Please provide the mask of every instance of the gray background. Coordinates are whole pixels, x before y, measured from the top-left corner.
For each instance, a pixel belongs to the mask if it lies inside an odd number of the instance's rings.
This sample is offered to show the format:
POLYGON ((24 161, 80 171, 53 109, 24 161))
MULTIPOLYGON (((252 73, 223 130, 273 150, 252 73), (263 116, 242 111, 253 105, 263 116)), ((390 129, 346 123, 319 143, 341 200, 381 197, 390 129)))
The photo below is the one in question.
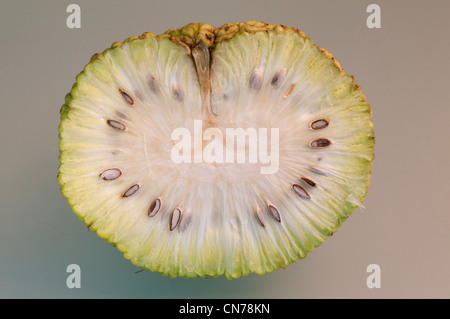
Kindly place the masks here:
POLYGON ((336 298, 450 298, 450 217, 449 212, 450 154, 449 56, 450 1, 374 1, 381 6, 381 29, 368 29, 366 7, 373 1, 200 1, 24 1, 1 1, 0 8, 0 173, 0 297, 5 298, 336 298), (86 229, 69 207, 57 184, 59 110, 77 75, 94 53, 102 51, 114 42, 149 31, 157 34, 193 22, 206 22, 218 27, 227 22, 249 21, 258 20, 300 28, 319 45, 331 52, 349 74, 353 74, 372 106, 376 141, 373 175, 365 210, 357 209, 336 234, 302 260, 270 274, 246 276, 236 280, 214 279, 175 279, 148 272, 135 273, 139 269, 123 258, 120 252, 86 229), (68 289, 66 285, 66 266, 74 262, 81 266, 81 289, 68 289), (71 2, 81 5, 81 29, 68 29, 66 8, 71 2), (368 289, 366 266, 374 263, 381 266, 381 289, 368 289))

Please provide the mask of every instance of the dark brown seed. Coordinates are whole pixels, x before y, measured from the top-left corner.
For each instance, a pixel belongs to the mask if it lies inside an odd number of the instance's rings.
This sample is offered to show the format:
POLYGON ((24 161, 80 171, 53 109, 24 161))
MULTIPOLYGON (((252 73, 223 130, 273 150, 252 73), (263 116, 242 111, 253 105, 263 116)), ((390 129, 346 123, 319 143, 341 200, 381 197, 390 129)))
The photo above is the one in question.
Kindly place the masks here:
POLYGON ((134 101, 126 92, 119 88, 119 91, 122 95, 126 102, 130 104, 131 105, 135 104, 134 103, 134 101))
POLYGON ((173 210, 170 217, 169 227, 170 231, 173 231, 179 224, 181 220, 182 213, 180 209, 178 208, 177 208, 173 210))
POLYGON ((281 218, 279 212, 276 207, 275 207, 272 205, 267 206, 269 207, 269 211, 272 217, 279 222, 281 222, 281 218))
POLYGON ((283 68, 281 69, 275 73, 276 74, 272 77, 271 84, 271 85, 275 87, 279 87, 280 85, 283 81, 286 75, 286 70, 287 69, 283 68))
POLYGON ((135 184, 130 187, 123 193, 122 197, 128 197, 134 194, 138 191, 140 187, 139 184, 135 184))
POLYGON ((329 146, 331 143, 331 141, 325 138, 320 138, 311 142, 310 146, 314 148, 320 148, 329 146))
POLYGON ((322 129, 327 127, 329 124, 329 122, 325 119, 318 119, 320 120, 313 121, 310 125, 311 129, 316 130, 322 129))
POLYGON ((159 211, 161 207, 161 202, 160 198, 155 199, 157 200, 152 201, 154 202, 150 205, 150 207, 148 211, 148 216, 150 217, 154 217, 159 211))
POLYGON ((317 183, 308 178, 304 177, 301 177, 302 180, 309 185, 313 187, 316 187, 317 185, 317 183))
POLYGON ((107 120, 108 126, 109 124, 112 128, 123 131, 124 130, 126 129, 125 125, 120 122, 113 120, 107 120))
POLYGON ((304 199, 310 199, 310 196, 305 189, 301 186, 297 184, 293 184, 292 188, 297 195, 304 199))
POLYGON ((108 169, 102 172, 99 176, 102 179, 107 181, 114 180, 121 176, 122 173, 120 169, 114 168, 112 169, 108 169))

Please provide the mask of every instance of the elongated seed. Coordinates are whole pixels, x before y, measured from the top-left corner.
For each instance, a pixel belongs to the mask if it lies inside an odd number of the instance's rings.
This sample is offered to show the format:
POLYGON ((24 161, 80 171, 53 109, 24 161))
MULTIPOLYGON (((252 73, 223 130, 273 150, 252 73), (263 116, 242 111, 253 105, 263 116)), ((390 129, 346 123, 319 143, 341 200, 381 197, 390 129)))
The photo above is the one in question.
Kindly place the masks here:
POLYGON ((110 169, 108 169, 102 172, 99 176, 102 179, 107 181, 114 180, 121 176, 122 173, 120 169, 114 168, 110 169))
POLYGON ((271 85, 275 87, 279 87, 283 81, 286 75, 286 68, 281 68, 276 72, 272 78, 271 83, 271 85))
POLYGON ((310 125, 311 129, 316 130, 322 129, 327 127, 329 124, 329 122, 325 119, 318 119, 320 120, 313 121, 310 125))
POLYGON ((108 125, 109 125, 113 128, 118 130, 122 130, 122 131, 126 129, 125 125, 120 122, 113 120, 107 120, 108 125))
POLYGON ((320 169, 315 167, 311 167, 310 169, 312 173, 313 172, 314 174, 323 175, 328 175, 327 172, 324 171, 320 169))
POLYGON ((262 211, 258 206, 256 210, 256 215, 261 225, 261 226, 265 227, 265 219, 262 211))
POLYGON ((292 188, 297 195, 304 199, 309 199, 311 198, 309 194, 307 192, 303 187, 297 184, 293 184, 292 188))
POLYGON ((125 101, 131 105, 135 104, 134 103, 134 101, 126 92, 119 88, 119 91, 122 95, 125 101))
POLYGON ((149 208, 148 212, 148 216, 150 217, 154 217, 159 211, 161 207, 161 202, 160 198, 157 198, 157 199, 153 201, 149 208))
POLYGON ((285 99, 289 97, 291 95, 296 84, 294 83, 293 83, 286 92, 283 97, 283 99, 285 99))
POLYGON ((170 231, 173 231, 179 224, 181 220, 182 213, 180 209, 178 208, 177 208, 173 210, 170 217, 169 227, 170 231))
POLYGON ((302 180, 309 185, 313 187, 317 187, 317 183, 308 178, 304 177, 301 177, 302 180))
POLYGON ((268 206, 269 210, 269 211, 271 215, 276 221, 281 222, 281 217, 279 212, 275 206, 271 205, 268 206))
POLYGON ((331 143, 331 141, 325 138, 318 138, 320 139, 313 140, 310 145, 311 147, 316 148, 320 148, 329 146, 331 143))
POLYGON ((249 85, 250 89, 257 90, 258 90, 261 88, 262 84, 262 77, 263 79, 262 69, 258 68, 254 69, 250 77, 249 81, 249 85))
POLYGON ((134 194, 139 190, 140 186, 139 184, 135 184, 130 187, 123 193, 122 197, 128 197, 134 194))

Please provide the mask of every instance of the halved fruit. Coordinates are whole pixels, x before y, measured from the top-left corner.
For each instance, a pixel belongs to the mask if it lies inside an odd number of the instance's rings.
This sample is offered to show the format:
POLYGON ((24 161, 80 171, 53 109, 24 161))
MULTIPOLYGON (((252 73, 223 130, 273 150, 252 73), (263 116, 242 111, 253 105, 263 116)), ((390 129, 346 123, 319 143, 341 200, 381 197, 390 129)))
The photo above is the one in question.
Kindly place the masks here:
POLYGON ((260 274, 276 270, 304 257, 333 233, 363 200, 367 193, 372 165, 374 141, 370 107, 360 89, 328 52, 318 47, 298 29, 251 21, 246 23, 229 23, 217 29, 207 24, 196 23, 156 36, 150 33, 128 39, 94 56, 79 75, 61 111, 60 138, 60 171, 58 179, 70 205, 81 220, 105 240, 115 245, 134 265, 169 276, 236 278, 253 272, 260 274))

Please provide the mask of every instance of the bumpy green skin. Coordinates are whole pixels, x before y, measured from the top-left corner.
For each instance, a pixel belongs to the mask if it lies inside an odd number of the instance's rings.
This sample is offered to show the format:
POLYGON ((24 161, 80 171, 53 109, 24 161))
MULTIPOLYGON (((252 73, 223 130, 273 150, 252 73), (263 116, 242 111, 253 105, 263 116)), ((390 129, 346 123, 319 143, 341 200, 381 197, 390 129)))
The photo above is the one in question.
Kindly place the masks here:
MULTIPOLYGON (((123 42, 116 42, 103 52, 94 54, 88 64, 91 63, 108 51, 120 47, 125 43, 139 39, 162 38, 167 38, 174 42, 187 48, 191 49, 201 41, 208 47, 212 49, 219 43, 229 40, 239 33, 253 33, 272 30, 279 31, 289 29, 298 32, 302 37, 307 38, 301 30, 281 25, 273 25, 261 22, 253 21, 249 21, 246 23, 228 23, 218 28, 212 26, 204 23, 192 23, 178 29, 171 29, 160 35, 156 35, 150 32, 146 32, 140 36, 135 36, 128 38, 123 42)), ((60 112, 61 122, 59 127, 60 139, 59 146, 62 153, 64 146, 64 142, 61 137, 61 133, 65 122, 69 120, 72 97, 72 93, 76 90, 79 77, 83 75, 83 70, 77 77, 77 81, 72 88, 71 93, 67 94, 65 98, 65 102, 62 106, 60 112)), ((375 141, 372 128, 372 133, 364 142, 368 149, 372 150, 372 157, 367 159, 370 163, 362 174, 367 180, 367 186, 363 197, 367 196, 370 182, 370 177, 373 164, 373 152, 375 141)), ((339 229, 341 223, 352 214, 357 205, 347 201, 342 208, 342 215, 347 217, 341 217, 335 228, 326 235, 330 236, 339 229)), ((199 277, 207 278, 223 276, 224 274, 219 273, 215 275, 189 273, 186 277, 194 278, 199 277)), ((331 54, 324 49, 319 48, 325 56, 333 60, 337 68, 344 74, 344 70, 331 54)), ((58 174, 58 180, 61 186, 61 191, 64 196, 68 198, 69 204, 78 216, 81 216, 73 207, 72 199, 67 196, 64 192, 64 185, 58 174)), ((362 94, 361 89, 357 84, 353 82, 352 91, 357 91, 365 103, 365 98, 362 94)), ((316 241, 312 246, 317 247, 324 241, 316 241)), ((241 275, 248 275, 244 273, 237 276, 227 277, 227 279, 237 278, 241 275)), ((160 271, 161 274, 176 277, 171 273, 165 273, 160 271)), ((368 111, 371 116, 372 112, 369 105, 368 111)), ((105 240, 113 244, 113 242, 105 238, 105 240)), ((307 255, 297 257, 302 259, 307 255)), ((151 271, 159 271, 155 269, 151 271)))

